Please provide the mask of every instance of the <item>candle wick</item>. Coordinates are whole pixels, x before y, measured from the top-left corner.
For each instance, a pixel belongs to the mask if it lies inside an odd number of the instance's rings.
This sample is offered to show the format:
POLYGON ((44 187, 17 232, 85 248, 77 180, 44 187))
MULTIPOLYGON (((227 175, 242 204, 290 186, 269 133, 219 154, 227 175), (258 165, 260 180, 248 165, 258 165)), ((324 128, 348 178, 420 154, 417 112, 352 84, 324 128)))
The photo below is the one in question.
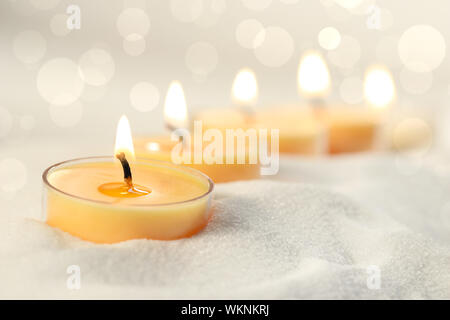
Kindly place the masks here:
MULTIPOLYGON (((166 128, 170 131, 172 132, 176 130, 177 128, 170 124, 166 123, 166 128)), ((179 141, 180 142, 184 145, 185 142, 184 141, 183 135, 179 135, 178 137, 179 141)))
POLYGON ((239 105, 238 108, 239 112, 243 115, 244 120, 247 126, 250 126, 255 116, 255 110, 252 106, 248 105, 239 105))
POLYGON ((324 108, 325 106, 325 100, 321 97, 317 98, 314 98, 310 100, 310 103, 313 108, 324 108))
POLYGON ((132 187, 132 178, 131 169, 129 164, 123 152, 121 152, 117 154, 116 157, 121 163, 123 169, 124 175, 124 180, 127 185, 131 187, 132 187))

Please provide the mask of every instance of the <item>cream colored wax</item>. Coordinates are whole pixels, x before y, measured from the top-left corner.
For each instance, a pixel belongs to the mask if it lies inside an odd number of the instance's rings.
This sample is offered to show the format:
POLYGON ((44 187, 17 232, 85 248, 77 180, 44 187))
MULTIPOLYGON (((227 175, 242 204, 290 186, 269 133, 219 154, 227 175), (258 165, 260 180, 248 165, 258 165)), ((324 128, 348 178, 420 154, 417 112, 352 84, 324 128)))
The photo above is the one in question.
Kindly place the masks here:
POLYGON ((131 163, 134 185, 145 187, 150 193, 142 196, 134 197, 109 196, 99 191, 99 187, 107 183, 123 181, 123 173, 119 162, 111 160, 89 160, 79 163, 65 163, 49 169, 43 176, 46 182, 46 205, 47 223, 82 239, 100 243, 112 243, 126 240, 143 238, 163 240, 177 239, 190 236, 201 230, 207 223, 211 215, 210 202, 212 183, 206 176, 195 170, 163 162, 142 160, 131 163))

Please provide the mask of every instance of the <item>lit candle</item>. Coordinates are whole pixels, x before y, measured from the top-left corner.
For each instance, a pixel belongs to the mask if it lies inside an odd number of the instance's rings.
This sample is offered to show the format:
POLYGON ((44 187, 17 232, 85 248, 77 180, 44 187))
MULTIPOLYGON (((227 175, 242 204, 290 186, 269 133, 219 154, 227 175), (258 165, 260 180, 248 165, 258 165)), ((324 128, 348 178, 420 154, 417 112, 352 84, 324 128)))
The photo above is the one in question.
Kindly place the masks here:
POLYGON ((333 105, 329 103, 325 103, 324 98, 329 92, 330 88, 330 78, 328 68, 323 58, 317 53, 312 52, 306 55, 300 62, 298 74, 298 84, 300 93, 308 98, 315 111, 318 118, 323 122, 327 129, 328 133, 328 152, 332 154, 338 153, 366 151, 374 148, 378 140, 382 122, 382 114, 381 109, 386 107, 392 101, 393 87, 392 78, 387 70, 380 68, 376 68, 372 69, 367 73, 365 81, 365 90, 366 96, 370 102, 370 105, 365 107, 359 106, 333 105))
MULTIPOLYGON (((197 114, 196 119, 202 121, 205 128, 213 128, 221 130, 241 128, 245 130, 253 128, 256 129, 279 130, 279 152, 284 153, 310 155, 323 153, 326 141, 326 133, 323 126, 315 117, 311 110, 305 108, 301 109, 294 107, 285 106, 281 107, 279 106, 267 108, 254 108, 258 93, 258 87, 255 74, 249 68, 244 68, 238 72, 233 82, 232 89, 232 98, 235 108, 215 108, 207 109, 197 114)), ((272 142, 268 138, 268 145, 272 142)))
POLYGON ((211 215, 210 205, 213 183, 207 176, 195 170, 165 162, 138 159, 134 160, 133 144, 127 119, 123 117, 119 122, 116 139, 115 158, 97 157, 65 161, 50 167, 43 174, 45 197, 44 208, 47 223, 82 239, 99 243, 111 243, 140 238, 167 240, 177 239, 193 235, 205 227, 211 215))
POLYGON ((297 84, 300 95, 307 98, 311 105, 323 107, 325 103, 324 98, 329 94, 330 88, 330 76, 327 64, 321 55, 321 54, 315 51, 310 51, 303 55, 299 63, 297 75, 297 84))
POLYGON ((279 106, 271 108, 259 110, 256 116, 256 122, 258 126, 272 128, 280 128, 279 148, 281 153, 312 155, 322 154, 326 150, 327 142, 327 132, 322 122, 318 120, 312 106, 317 107, 324 105, 324 97, 328 92, 330 84, 330 79, 328 69, 320 55, 315 52, 309 52, 302 57, 299 64, 297 76, 298 88, 301 94, 307 97, 310 104, 310 106, 300 107, 296 105, 288 106, 279 106))
POLYGON ((255 111, 254 107, 257 100, 258 92, 258 85, 254 72, 247 68, 244 68, 238 72, 233 82, 231 91, 232 93, 233 108, 208 108, 196 114, 196 120, 201 121, 204 129, 220 129, 223 133, 227 129, 235 129, 240 128, 244 130, 254 126, 254 120, 255 111))
MULTIPOLYGON (((431 115, 425 110, 418 111, 404 108, 400 108, 397 105, 395 109, 388 109, 384 112, 389 113, 389 117, 384 130, 385 138, 383 142, 387 143, 386 147, 398 151, 408 151, 416 149, 426 149, 431 145, 433 132, 431 124, 431 115)), ((371 105, 382 110, 391 104, 395 97, 395 87, 389 73, 382 68, 371 68, 366 77, 365 86, 364 90, 366 98, 371 105)))
MULTIPOLYGON (((188 155, 183 160, 182 164, 198 170, 210 177, 215 182, 226 182, 238 180, 246 180, 259 178, 260 174, 260 166, 258 162, 254 163, 250 161, 249 149, 246 148, 244 157, 246 163, 238 163, 239 154, 237 148, 233 148, 231 158, 232 162, 227 160, 230 156, 223 140, 221 155, 214 159, 204 159, 208 155, 204 152, 214 141, 205 141, 204 134, 206 130, 214 128, 203 123, 198 127, 194 127, 192 133, 194 134, 181 142, 177 139, 173 139, 168 135, 149 137, 140 137, 136 139, 136 152, 139 157, 152 159, 156 159, 174 162, 173 156, 175 148, 181 144, 184 152, 183 156, 188 155)), ((167 125, 171 130, 184 128, 187 122, 187 111, 185 97, 181 85, 177 82, 173 82, 169 87, 164 106, 164 117, 167 125), (178 88, 174 90, 174 85, 178 88)), ((225 127, 221 137, 226 138, 225 127)))

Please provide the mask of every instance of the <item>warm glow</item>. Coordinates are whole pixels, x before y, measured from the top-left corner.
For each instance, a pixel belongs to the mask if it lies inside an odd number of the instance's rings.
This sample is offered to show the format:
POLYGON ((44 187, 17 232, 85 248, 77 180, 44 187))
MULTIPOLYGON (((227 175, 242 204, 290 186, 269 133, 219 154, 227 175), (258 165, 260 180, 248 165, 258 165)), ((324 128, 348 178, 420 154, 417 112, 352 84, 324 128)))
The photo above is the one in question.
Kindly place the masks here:
POLYGON ((183 89, 181 85, 178 81, 173 81, 170 85, 166 96, 164 108, 164 116, 166 123, 169 127, 173 129, 180 128, 186 128, 188 121, 187 108, 183 89))
POLYGON ((236 76, 233 83, 232 88, 232 92, 233 98, 237 103, 241 104, 250 105, 254 104, 257 98, 258 88, 256 78, 254 73, 249 69, 242 69, 236 76))
POLYGON ((130 126, 127 118, 124 114, 120 119, 117 127, 115 147, 115 155, 120 153, 120 151, 124 153, 127 159, 134 159, 135 157, 132 136, 130 126))
POLYGON ((298 69, 297 79, 298 87, 300 93, 309 97, 321 97, 325 96, 328 92, 330 87, 330 76, 328 68, 325 61, 319 53, 315 52, 311 52, 304 55, 300 61, 298 69))
POLYGON ((395 96, 395 86, 391 74, 389 70, 383 67, 372 67, 366 74, 364 84, 364 91, 365 97, 369 103, 376 107, 384 107, 391 103, 395 96))
POLYGON ((149 151, 158 151, 160 150, 160 146, 159 143, 155 142, 148 142, 146 146, 149 151))
POLYGON ((350 9, 348 10, 354 9, 361 5, 363 2, 363 0, 334 0, 337 4, 346 9, 350 9))

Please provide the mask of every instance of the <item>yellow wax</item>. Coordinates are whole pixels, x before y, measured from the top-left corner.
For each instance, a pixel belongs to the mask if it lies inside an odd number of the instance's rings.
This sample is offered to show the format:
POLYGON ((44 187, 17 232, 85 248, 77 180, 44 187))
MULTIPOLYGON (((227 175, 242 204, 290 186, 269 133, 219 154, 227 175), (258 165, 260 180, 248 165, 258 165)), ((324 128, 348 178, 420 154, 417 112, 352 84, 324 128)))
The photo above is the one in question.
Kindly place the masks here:
POLYGON ((381 122, 382 118, 380 112, 368 108, 358 107, 351 108, 349 107, 325 107, 317 110, 317 114, 327 127, 328 131, 328 151, 332 154, 350 152, 357 152, 370 150, 374 148, 380 133, 381 127, 381 122))
POLYGON ((314 155, 321 154, 325 151, 327 139, 326 131, 324 125, 318 121, 314 113, 309 108, 287 107, 278 107, 259 111, 255 113, 255 126, 259 128, 275 129, 279 129, 279 152, 284 153, 310 155, 314 155))
MULTIPOLYGON (((216 183, 229 182, 231 181, 256 179, 260 177, 260 167, 259 163, 253 164, 249 163, 249 155, 246 153, 245 164, 237 164, 237 155, 235 154, 234 158, 235 160, 233 164, 226 164, 226 154, 224 151, 222 163, 214 163, 208 164, 203 161, 197 164, 192 161, 188 164, 182 164, 192 168, 193 168, 202 172, 212 179, 216 183)), ((171 154, 173 147, 179 142, 171 140, 169 136, 160 136, 158 137, 139 137, 134 140, 135 152, 137 157, 144 158, 167 161, 172 161, 171 154)), ((203 142, 203 149, 209 144, 203 142)), ((192 148, 192 160, 194 160, 194 151, 192 148)))
POLYGON ((119 182, 123 181, 123 173, 119 162, 102 158, 96 161, 94 157, 91 161, 78 163, 68 163, 51 168, 45 176, 48 182, 46 186, 46 205, 47 223, 82 239, 100 243, 112 243, 132 239, 144 238, 162 240, 176 239, 190 236, 201 230, 207 223, 211 215, 210 206, 210 192, 212 188, 212 184, 209 179, 197 171, 167 163, 153 161, 139 160, 131 164, 134 184, 150 189, 150 193, 137 197, 116 197, 108 195, 99 191, 99 186, 109 183, 119 182))
POLYGON ((388 139, 391 148, 397 151, 408 151, 424 149, 428 149, 432 145, 433 135, 433 128, 425 118, 419 117, 406 117, 399 121, 398 120, 393 123, 393 128, 386 132, 389 134, 388 139))
POLYGON ((218 129, 224 131, 227 129, 235 129, 240 128, 245 130, 253 125, 253 120, 251 114, 247 114, 236 108, 230 108, 219 108, 207 109, 203 111, 196 114, 195 120, 201 120, 202 122, 203 130, 212 129, 218 129))
POLYGON ((209 109, 197 114, 196 120, 202 120, 204 130, 213 128, 221 130, 240 128, 244 130, 251 128, 260 129, 268 129, 268 136, 270 139, 270 129, 279 129, 279 152, 284 153, 311 155, 323 153, 326 145, 326 131, 322 123, 316 119, 315 115, 309 110, 310 109, 294 107, 278 107, 274 108, 257 110, 252 114, 246 114, 240 110, 231 108, 213 109, 209 109))

